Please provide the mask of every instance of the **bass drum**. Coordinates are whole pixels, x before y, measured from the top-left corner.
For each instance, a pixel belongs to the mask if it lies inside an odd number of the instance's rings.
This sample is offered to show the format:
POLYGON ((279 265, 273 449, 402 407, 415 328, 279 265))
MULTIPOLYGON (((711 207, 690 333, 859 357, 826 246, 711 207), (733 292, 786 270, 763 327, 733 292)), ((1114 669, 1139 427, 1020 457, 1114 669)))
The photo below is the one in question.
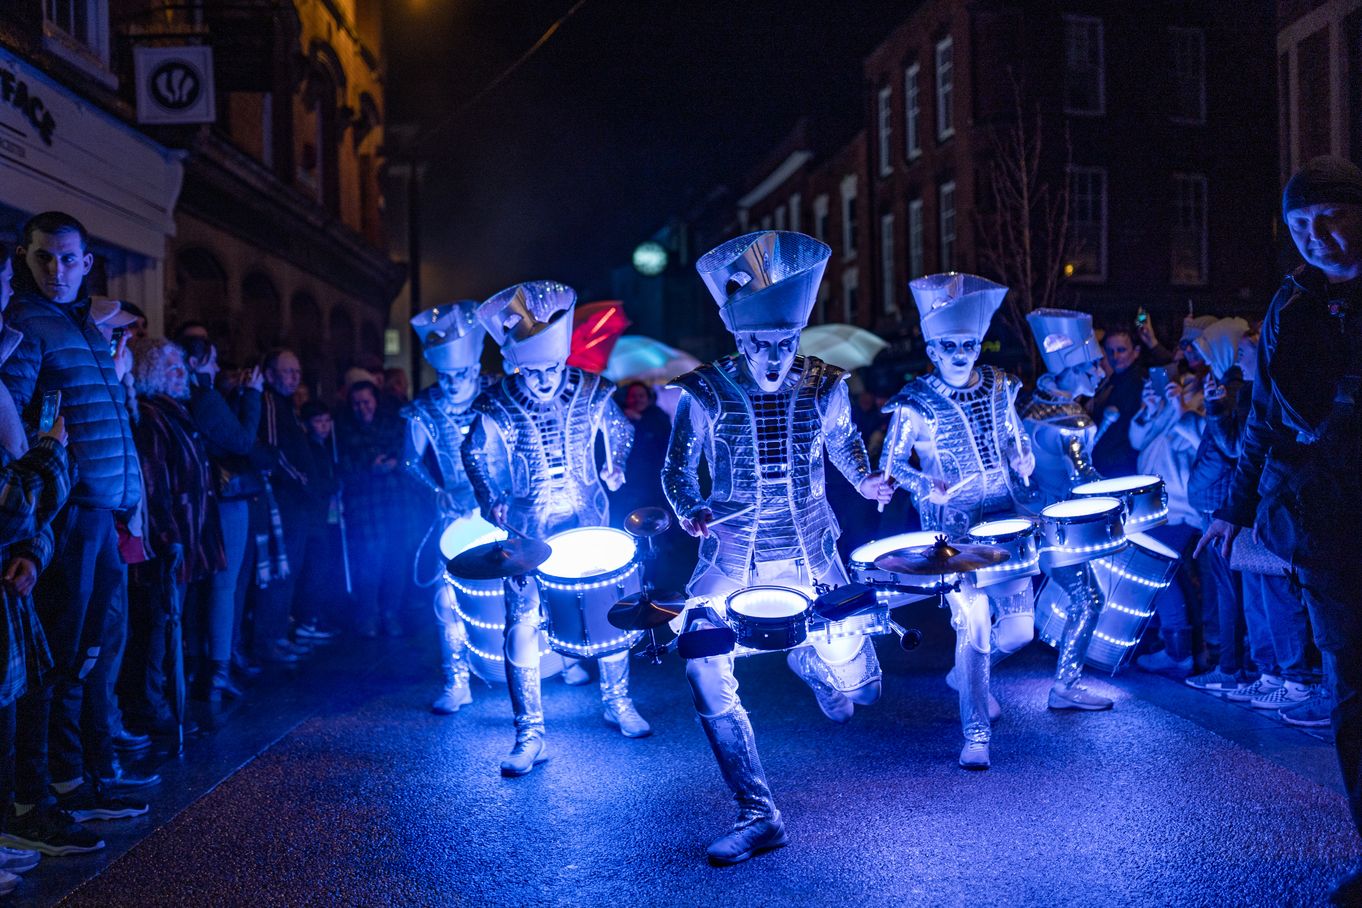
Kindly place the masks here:
MULTIPOLYGON (((447 589, 436 595, 452 595, 454 610, 465 626, 467 655, 472 672, 492 686, 503 686, 506 680, 504 653, 505 607, 502 580, 472 580, 454 577, 445 571, 444 578, 447 589)), ((446 562, 461 553, 482 544, 507 539, 506 531, 496 527, 475 513, 453 520, 442 534, 440 541, 441 554, 446 562)), ((566 661, 549 647, 546 633, 540 632, 541 678, 548 678, 565 670, 566 661)))

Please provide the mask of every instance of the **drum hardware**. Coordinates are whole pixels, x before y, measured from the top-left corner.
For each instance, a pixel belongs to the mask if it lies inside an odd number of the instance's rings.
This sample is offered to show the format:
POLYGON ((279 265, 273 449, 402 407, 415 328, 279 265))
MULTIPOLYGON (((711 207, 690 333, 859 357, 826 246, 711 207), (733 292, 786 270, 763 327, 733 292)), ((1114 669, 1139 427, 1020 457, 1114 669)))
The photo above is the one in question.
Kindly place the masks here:
POLYGON ((945 535, 938 535, 933 543, 929 546, 902 549, 886 553, 875 560, 875 567, 886 572, 916 576, 942 576, 965 573, 1003 563, 1011 557, 1006 549, 996 546, 961 543, 951 544, 945 535))
POLYGON ((452 576, 472 580, 484 580, 503 579, 528 574, 549 558, 552 550, 546 542, 525 538, 501 540, 476 546, 453 557, 447 563, 447 569, 452 576))
POLYGON ((641 630, 647 633, 648 641, 638 654, 653 664, 660 664, 662 655, 669 649, 667 644, 658 642, 657 630, 680 614, 685 606, 685 596, 676 592, 655 590, 650 576, 656 563, 656 553, 652 538, 665 532, 671 525, 670 515, 665 509, 658 507, 644 507, 631 512, 625 520, 625 530, 637 539, 644 539, 646 546, 642 559, 642 588, 639 593, 622 598, 610 610, 607 617, 611 624, 622 630, 641 630))
POLYGON ((1166 523, 1169 514, 1167 489, 1162 477, 1150 474, 1134 474, 1087 482, 1077 485, 1070 491, 1074 499, 1107 496, 1119 499, 1124 503, 1126 510, 1124 529, 1127 534, 1150 529, 1166 523))
POLYGON ((750 649, 768 651, 791 649, 804 643, 809 633, 809 619, 812 612, 812 600, 801 591, 787 587, 763 584, 751 586, 729 594, 725 601, 728 620, 736 635, 736 644, 750 649))
POLYGON ((1002 547, 1009 552, 1009 559, 997 565, 981 568, 973 573, 971 580, 976 587, 987 587, 1039 574, 1040 553, 1037 540, 1039 533, 1035 522, 1027 518, 1012 517, 982 522, 971 527, 967 538, 974 544, 1002 547))
POLYGON ((733 651, 737 643, 737 634, 708 604, 690 608, 685 626, 675 642, 676 651, 681 658, 687 660, 705 658, 727 654, 733 651))

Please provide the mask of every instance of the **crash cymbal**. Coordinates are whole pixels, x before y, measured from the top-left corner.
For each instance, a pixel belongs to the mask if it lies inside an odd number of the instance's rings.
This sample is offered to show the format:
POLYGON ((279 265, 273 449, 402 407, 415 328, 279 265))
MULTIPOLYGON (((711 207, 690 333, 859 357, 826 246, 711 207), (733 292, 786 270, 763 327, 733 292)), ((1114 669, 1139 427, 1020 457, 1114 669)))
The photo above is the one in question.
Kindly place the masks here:
POLYGON ((893 573, 925 576, 964 573, 1001 563, 1009 559, 1010 555, 1006 549, 995 546, 950 543, 941 535, 933 545, 906 548, 886 553, 875 560, 876 568, 893 573))
POLYGON ((671 526, 671 517, 667 510, 661 507, 647 506, 633 511, 625 518, 624 529, 637 538, 648 538, 656 536, 666 531, 671 526))
POLYGON ((677 593, 655 591, 650 593, 638 593, 624 598, 611 607, 607 617, 612 625, 623 630, 649 630, 667 623, 680 614, 685 605, 685 597, 677 593))
POLYGON ((453 576, 469 580, 487 580, 512 577, 528 573, 547 560, 551 552, 550 546, 541 540, 527 539, 511 539, 488 543, 472 548, 458 555, 447 563, 448 572, 453 576))

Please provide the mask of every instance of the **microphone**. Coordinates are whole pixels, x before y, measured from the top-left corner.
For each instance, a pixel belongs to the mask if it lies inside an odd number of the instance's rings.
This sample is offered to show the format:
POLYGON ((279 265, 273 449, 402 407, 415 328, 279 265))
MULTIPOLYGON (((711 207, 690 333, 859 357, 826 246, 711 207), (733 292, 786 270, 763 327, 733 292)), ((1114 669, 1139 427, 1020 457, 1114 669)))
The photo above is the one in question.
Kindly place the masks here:
POLYGON ((1094 437, 1094 445, 1104 434, 1120 417, 1120 411, 1115 405, 1105 407, 1103 415, 1102 421, 1094 437))

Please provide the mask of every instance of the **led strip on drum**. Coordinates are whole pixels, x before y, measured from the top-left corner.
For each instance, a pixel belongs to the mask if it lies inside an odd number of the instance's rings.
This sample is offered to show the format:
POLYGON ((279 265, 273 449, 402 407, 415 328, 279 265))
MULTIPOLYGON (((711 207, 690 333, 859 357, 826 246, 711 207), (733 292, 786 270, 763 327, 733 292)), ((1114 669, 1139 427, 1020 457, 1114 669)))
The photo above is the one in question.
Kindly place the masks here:
POLYGON ((620 584, 638 572, 641 563, 635 561, 629 569, 623 573, 616 576, 609 576, 609 579, 593 582, 576 581, 568 583, 561 583, 550 580, 542 575, 537 575, 537 580, 541 585, 552 589, 571 592, 599 589, 620 584))
POLYGON ((1104 543, 1085 546, 1073 546, 1057 545, 1043 546, 1038 550, 1042 553, 1049 552, 1059 552, 1069 554, 1081 554, 1111 552, 1119 550, 1127 544, 1128 540, 1122 536, 1122 538, 1104 543))
POLYGON ((566 650, 566 654, 581 657, 592 657, 596 654, 611 650, 622 651, 631 648, 642 636, 643 632, 636 631, 603 643, 582 645, 563 641, 551 636, 547 637, 553 650, 560 652, 566 650))
POLYGON ((1147 524, 1165 520, 1170 514, 1169 508, 1165 506, 1163 509, 1152 514, 1147 515, 1141 518, 1127 519, 1126 526, 1138 527, 1147 524))
POLYGON ((491 598, 498 597, 503 595, 503 590, 499 585, 497 588, 489 590, 472 588, 465 585, 451 575, 446 574, 446 581, 458 591, 470 596, 484 598, 491 598))
POLYGON ((1040 559, 1040 553, 1041 549, 1038 547, 1036 556, 1024 562, 1005 562, 998 565, 978 568, 973 572, 978 574, 1012 572, 1029 569, 1038 566, 1040 559))
POLYGON ((1114 564, 1102 564, 1103 568, 1122 578, 1156 590, 1160 590, 1168 588, 1172 583, 1172 579, 1165 581, 1154 581, 1144 577, 1137 576, 1114 564))

